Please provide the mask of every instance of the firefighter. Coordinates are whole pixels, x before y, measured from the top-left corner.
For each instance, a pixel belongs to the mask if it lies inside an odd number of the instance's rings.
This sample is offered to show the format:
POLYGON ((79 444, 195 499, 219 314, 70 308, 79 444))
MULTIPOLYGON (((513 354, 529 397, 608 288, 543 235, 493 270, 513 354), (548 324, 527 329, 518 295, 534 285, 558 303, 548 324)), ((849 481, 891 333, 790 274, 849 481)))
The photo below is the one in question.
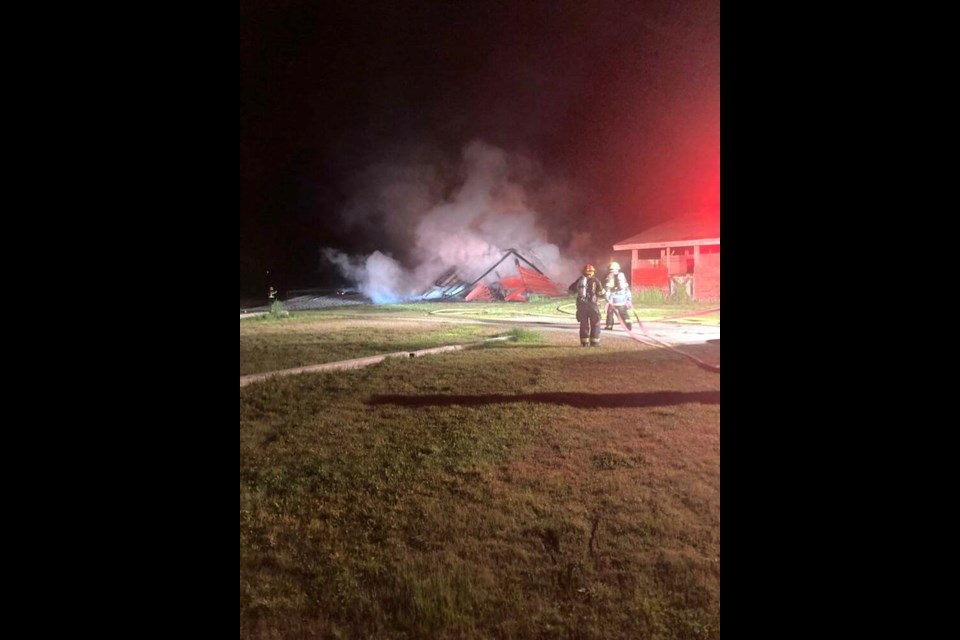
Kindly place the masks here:
POLYGON ((601 330, 600 325, 601 318, 600 303, 606 292, 600 280, 595 277, 595 267, 591 264, 586 264, 583 270, 583 275, 570 285, 568 291, 577 293, 577 312, 576 317, 580 324, 580 340, 583 347, 589 346, 599 347, 601 330))
POLYGON ((606 318, 605 328, 609 331, 613 329, 615 321, 615 312, 620 314, 628 331, 632 330, 632 325, 627 311, 632 308, 632 297, 629 285, 624 274, 620 271, 620 264, 614 261, 608 265, 608 273, 605 280, 605 287, 608 293, 607 297, 606 318))

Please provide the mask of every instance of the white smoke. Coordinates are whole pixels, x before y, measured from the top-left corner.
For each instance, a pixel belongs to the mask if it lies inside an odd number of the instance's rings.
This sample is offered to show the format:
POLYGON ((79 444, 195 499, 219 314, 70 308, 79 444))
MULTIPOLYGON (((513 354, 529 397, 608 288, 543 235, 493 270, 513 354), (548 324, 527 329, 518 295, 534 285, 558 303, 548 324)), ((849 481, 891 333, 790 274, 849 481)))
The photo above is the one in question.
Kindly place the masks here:
POLYGON ((416 286, 411 282, 411 277, 396 260, 387 254, 377 251, 366 257, 351 256, 330 248, 326 248, 322 251, 324 259, 337 266, 341 273, 357 286, 359 290, 378 304, 393 303, 407 299, 409 295, 400 293, 416 286))
POLYGON ((536 162, 476 140, 465 147, 458 173, 453 176, 445 175, 445 166, 430 163, 384 164, 369 168, 362 177, 360 194, 345 209, 342 216, 345 224, 381 238, 396 250, 397 259, 383 247, 367 256, 349 256, 328 248, 323 251, 324 258, 338 267, 341 273, 377 304, 419 297, 440 276, 453 268, 462 279, 471 282, 496 263, 507 249, 515 249, 561 286, 575 279, 583 263, 582 252, 589 243, 589 231, 565 228, 563 212, 534 210, 534 202, 547 202, 556 207, 570 206, 559 197, 571 191, 543 177, 536 162), (565 238, 566 250, 547 240, 552 235, 565 238))

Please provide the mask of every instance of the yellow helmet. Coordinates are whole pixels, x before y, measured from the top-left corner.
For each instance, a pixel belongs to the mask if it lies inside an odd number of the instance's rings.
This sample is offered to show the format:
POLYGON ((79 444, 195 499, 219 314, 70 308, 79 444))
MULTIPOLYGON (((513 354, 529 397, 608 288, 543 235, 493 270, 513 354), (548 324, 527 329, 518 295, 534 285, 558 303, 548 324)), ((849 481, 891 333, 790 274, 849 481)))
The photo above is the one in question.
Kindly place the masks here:
POLYGON ((609 271, 620 271, 620 267, 619 263, 615 262, 611 262, 608 266, 609 271))

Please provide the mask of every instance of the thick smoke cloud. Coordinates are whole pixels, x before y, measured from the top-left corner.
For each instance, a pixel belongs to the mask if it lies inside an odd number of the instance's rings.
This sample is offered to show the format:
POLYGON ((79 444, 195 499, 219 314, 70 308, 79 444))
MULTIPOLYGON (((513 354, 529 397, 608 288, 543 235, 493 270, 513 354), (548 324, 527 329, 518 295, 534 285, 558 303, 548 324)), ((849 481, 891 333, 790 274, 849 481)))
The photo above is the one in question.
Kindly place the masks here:
POLYGON ((514 248, 562 286, 577 277, 590 243, 589 230, 570 228, 568 213, 576 197, 568 186, 544 176, 537 162, 522 154, 512 154, 478 140, 464 147, 459 164, 453 166, 436 158, 405 163, 385 163, 369 168, 357 181, 358 194, 342 212, 342 222, 378 242, 368 255, 349 256, 332 249, 323 249, 324 259, 337 266, 342 275, 378 304, 417 298, 451 268, 465 281, 473 281, 502 257, 505 250, 514 248))

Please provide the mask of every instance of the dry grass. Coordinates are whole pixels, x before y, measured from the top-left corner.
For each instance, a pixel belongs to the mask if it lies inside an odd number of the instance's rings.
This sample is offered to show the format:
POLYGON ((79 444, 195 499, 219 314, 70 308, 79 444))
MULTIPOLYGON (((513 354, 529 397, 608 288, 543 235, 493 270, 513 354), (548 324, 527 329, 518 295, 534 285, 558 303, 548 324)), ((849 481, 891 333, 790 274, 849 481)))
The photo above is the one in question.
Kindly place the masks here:
POLYGON ((364 318, 345 318, 331 314, 297 314, 280 321, 245 320, 240 323, 240 376, 245 375, 382 354, 469 342, 504 333, 503 329, 459 322, 419 322, 411 318, 370 319, 364 318))
MULTIPOLYGON (((241 637, 448 638, 718 638, 720 625, 720 481, 719 376, 702 371, 681 357, 624 340, 606 340, 602 349, 580 349, 575 333, 546 333, 542 344, 496 345, 474 351, 409 360, 389 360, 365 370, 296 376, 252 385, 240 391, 240 608, 241 637)), ((694 348, 702 358, 719 360, 718 348, 694 348)))

